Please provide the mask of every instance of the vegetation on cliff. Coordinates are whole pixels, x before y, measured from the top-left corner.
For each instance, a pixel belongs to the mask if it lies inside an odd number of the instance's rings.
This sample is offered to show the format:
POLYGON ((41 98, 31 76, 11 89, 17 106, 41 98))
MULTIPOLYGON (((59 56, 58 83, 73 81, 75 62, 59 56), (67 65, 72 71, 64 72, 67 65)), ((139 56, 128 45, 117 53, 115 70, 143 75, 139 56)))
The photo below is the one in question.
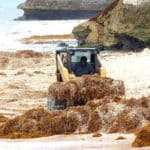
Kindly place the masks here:
POLYGON ((83 27, 85 26, 78 26, 78 27, 74 29, 73 33, 75 37, 78 41, 79 46, 80 45, 85 44, 85 40, 91 31, 92 30, 88 27, 90 26, 83 27))
POLYGON ((81 28, 83 25, 85 29, 88 25, 91 30, 91 31, 86 38, 85 38, 81 40, 86 42, 83 44, 91 43, 100 43, 104 45, 105 46, 113 47, 121 49, 138 49, 148 46, 150 43, 150 16, 149 18, 150 10, 150 2, 146 1, 138 5, 127 4, 123 3, 123 0, 115 0, 102 12, 100 13, 95 17, 91 19, 87 22, 80 25, 73 30, 73 33, 77 35, 82 34, 77 28, 81 28), (95 33, 95 29, 91 28, 92 25, 98 30, 95 33), (90 37, 97 37, 96 39, 88 38, 90 37), (89 23, 92 24, 90 27, 89 23), (81 33, 76 33, 79 32, 81 33))
POLYGON ((86 10, 100 10, 105 8, 107 4, 111 2, 111 0, 106 0, 94 1, 94 2, 90 0, 77 0, 79 1, 71 0, 60 0, 62 1, 58 0, 26 0, 26 2, 19 5, 18 8, 26 10, 24 9, 33 9, 50 10, 60 10, 58 9, 65 10, 73 10, 77 9, 86 10))

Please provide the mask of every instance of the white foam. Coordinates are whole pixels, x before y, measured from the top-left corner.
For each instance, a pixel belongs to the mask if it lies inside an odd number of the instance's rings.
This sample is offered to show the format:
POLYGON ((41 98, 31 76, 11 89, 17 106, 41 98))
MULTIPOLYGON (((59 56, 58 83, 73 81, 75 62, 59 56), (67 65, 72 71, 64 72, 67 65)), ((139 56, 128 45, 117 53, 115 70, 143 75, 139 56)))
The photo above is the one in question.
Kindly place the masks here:
MULTIPOLYGON (((67 20, 62 20, 60 21, 16 21, 14 25, 6 32, 0 32, 0 51, 6 51, 21 50, 25 49, 44 50, 51 50, 56 49, 57 45, 58 44, 51 44, 53 45, 48 44, 44 44, 40 45, 36 44, 35 45, 31 44, 24 44, 19 41, 23 38, 26 38, 35 35, 59 35, 68 34, 72 33, 72 29, 76 26, 85 21, 86 20, 71 20, 65 21, 67 20)), ((72 47, 76 42, 75 40, 67 40, 66 43, 71 44, 72 47)), ((62 41, 64 41, 63 39, 62 41)))

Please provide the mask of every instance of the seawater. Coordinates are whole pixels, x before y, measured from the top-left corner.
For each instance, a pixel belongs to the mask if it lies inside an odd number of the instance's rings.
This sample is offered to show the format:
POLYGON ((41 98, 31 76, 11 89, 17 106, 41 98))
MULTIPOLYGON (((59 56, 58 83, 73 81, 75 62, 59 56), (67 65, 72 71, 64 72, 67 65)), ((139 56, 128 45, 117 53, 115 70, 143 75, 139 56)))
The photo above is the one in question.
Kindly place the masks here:
MULTIPOLYGON (((73 27, 74 27, 81 23, 85 21, 85 20, 53 20, 42 21, 38 20, 30 21, 15 21, 13 20, 23 15, 23 11, 17 9, 17 5, 25 1, 21 0, 0 0, 0 51, 8 51, 25 50, 30 49, 40 51, 54 51, 58 48, 56 44, 35 44, 37 45, 31 44, 22 44, 21 39, 29 37, 35 35, 55 35, 70 34, 72 31, 73 27)), ((66 40, 68 41, 63 41, 65 42, 72 46, 76 45, 78 43, 74 40, 66 40)))

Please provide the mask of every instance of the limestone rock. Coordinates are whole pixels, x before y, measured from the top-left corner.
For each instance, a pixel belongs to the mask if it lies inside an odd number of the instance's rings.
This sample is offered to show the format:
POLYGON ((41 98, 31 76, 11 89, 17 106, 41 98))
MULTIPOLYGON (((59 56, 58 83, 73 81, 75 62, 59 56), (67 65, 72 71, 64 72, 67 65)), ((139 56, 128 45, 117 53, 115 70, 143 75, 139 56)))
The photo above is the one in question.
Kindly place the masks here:
POLYGON ((98 11, 103 10, 108 4, 111 0, 71 0, 26 0, 26 2, 19 5, 18 8, 24 10, 24 19, 64 19, 69 18, 67 19, 85 18, 91 17, 98 13, 98 11))
MULTIPOLYGON (((130 2, 132 1, 122 0, 115 0, 103 11, 93 18, 86 23, 85 23, 79 26, 85 26, 84 27, 88 26, 91 31, 88 36, 84 39, 85 43, 84 44, 97 42, 103 44, 104 46, 115 47, 123 49, 135 49, 142 48, 150 44, 150 16, 149 18, 150 10, 150 1, 145 0, 141 0, 137 1, 137 4, 133 3, 130 2), (93 25, 98 24, 97 28, 97 32, 88 24, 92 22, 93 25), (95 37, 92 41, 90 37, 95 37)), ((73 32, 74 34, 74 29, 73 32)))

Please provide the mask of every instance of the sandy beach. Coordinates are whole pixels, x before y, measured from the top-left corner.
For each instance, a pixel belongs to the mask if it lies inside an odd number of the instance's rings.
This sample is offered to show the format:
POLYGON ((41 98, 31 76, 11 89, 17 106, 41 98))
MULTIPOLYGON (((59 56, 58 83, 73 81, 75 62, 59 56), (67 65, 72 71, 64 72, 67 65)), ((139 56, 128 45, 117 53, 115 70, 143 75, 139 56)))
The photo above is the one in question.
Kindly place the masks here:
MULTIPOLYGON (((62 48, 59 47, 60 43, 65 43, 72 47, 76 47, 78 42, 74 37, 72 33, 74 27, 87 21, 86 19, 68 20, 25 20, 15 21, 14 19, 23 15, 23 11, 16 9, 17 5, 24 2, 23 0, 19 0, 13 1, 7 0, 0 3, 0 138, 0 150, 78 150, 145 150, 150 150, 150 147, 145 147, 135 148, 131 146, 136 137, 133 132, 135 132, 135 127, 144 126, 149 123, 149 98, 144 101, 145 98, 141 98, 150 96, 150 47, 145 49, 140 52, 130 50, 120 51, 114 51, 108 50, 100 52, 100 56, 102 65, 106 70, 107 76, 115 80, 123 80, 125 87, 125 94, 122 98, 122 100, 134 97, 140 100, 141 99, 141 105, 136 104, 136 99, 130 99, 129 105, 135 105, 134 107, 129 109, 123 105, 117 104, 113 100, 110 104, 100 107, 103 109, 96 108, 98 113, 102 111, 103 116, 106 117, 106 122, 103 120, 102 128, 109 126, 105 124, 114 115, 119 121, 117 113, 123 111, 123 107, 128 109, 124 111, 126 113, 120 120, 124 123, 116 124, 114 128, 120 126, 122 130, 111 132, 105 132, 105 130, 92 131, 86 132, 86 130, 82 132, 82 127, 86 129, 85 124, 81 124, 81 127, 72 132, 64 132, 53 134, 48 131, 50 122, 49 120, 54 117, 53 124, 56 125, 56 130, 62 127, 66 128, 65 123, 59 122, 61 119, 65 122, 65 118, 61 117, 63 111, 57 116, 58 111, 53 113, 47 110, 48 87, 56 80, 55 71, 56 73, 55 50, 62 48), (40 128, 46 131, 41 135, 39 131, 35 137, 31 131, 31 136, 19 136, 16 131, 29 134, 32 129, 38 130, 40 128), (123 126, 134 128, 131 132, 123 132, 123 126), (47 120, 48 113, 52 113, 53 116, 49 116, 47 120), (146 105, 146 107, 142 107, 142 105, 146 105), (108 107, 110 111, 106 111, 108 107), (127 115, 130 117, 125 119, 127 115), (128 119, 128 124, 125 122, 128 119), (45 127, 45 123, 48 127, 45 127), (57 125, 55 122, 56 118, 57 125)), ((129 4, 138 5, 144 0, 123 0, 123 4, 129 4)), ((77 125, 76 118, 70 113, 73 119, 70 122, 72 128, 73 124, 77 125)), ((75 112, 78 118, 82 119, 82 113, 71 110, 75 112)), ((100 113, 98 117, 93 119, 95 121, 101 119, 100 113)), ((89 114, 89 121, 92 118, 89 114)), ((95 128, 93 124, 91 120, 92 127, 95 128)), ((66 111, 66 115, 70 111, 66 111)), ((148 139, 149 133, 147 137, 143 134, 148 139)))
POLYGON ((0 87, 1 91, 0 94, 1 100, 0 113, 12 117, 20 114, 27 110, 34 108, 42 107, 46 107, 47 91, 48 86, 51 82, 55 81, 55 59, 54 54, 50 53, 41 53, 29 51, 30 52, 23 52, 9 53, 11 52, 5 53, 1 52, 0 56, 1 58, 0 74, 1 78, 0 87))
MULTIPOLYGON (((47 150, 51 149, 52 150, 65 150, 69 149, 76 150, 76 149, 83 150, 89 150, 93 149, 96 150, 100 149, 105 150, 136 150, 132 148, 131 148, 130 144, 134 139, 135 138, 134 135, 130 134, 126 135, 121 134, 125 139, 123 140, 117 140, 115 139, 121 135, 119 134, 117 134, 105 135, 104 133, 102 137, 94 138, 91 133, 87 135, 61 135, 43 138, 32 139, 22 140, 1 140, 0 143, 1 146, 0 147, 2 150, 10 150, 10 147, 14 150, 18 149, 23 150, 47 150)), ((148 150, 148 148, 142 148, 139 150, 148 150)))
MULTIPOLYGON (((15 52, 0 52, 0 58, 1 63, 0 68, 0 74, 1 78, 0 87, 1 91, 0 94, 1 102, 0 109, 0 113, 5 115, 9 117, 13 117, 21 114, 27 110, 34 108, 38 108, 42 107, 46 108, 47 94, 47 90, 50 84, 55 81, 55 54, 50 52, 43 53, 32 51, 19 51, 15 52)), ((138 98, 144 96, 148 96, 150 93, 150 63, 149 59, 150 55, 150 51, 146 48, 144 51, 136 53, 134 52, 103 52, 99 55, 101 55, 101 61, 103 65, 107 71, 107 76, 116 79, 123 80, 125 84, 126 92, 125 98, 135 97, 138 98)))
MULTIPOLYGON (((55 81, 55 54, 51 52, 37 52, 29 50, 30 51, 4 52, 0 53, 1 62, 0 69, 1 82, 0 83, 0 97, 1 101, 0 110, 0 114, 11 119, 17 116, 21 115, 28 110, 35 108, 43 108, 47 109, 46 102, 47 104, 47 89, 51 83, 55 81)), ((136 53, 137 52, 113 52, 105 51, 100 54, 102 65, 106 68, 107 72, 107 76, 115 79, 119 79, 124 81, 126 90, 125 98, 146 96, 150 95, 150 60, 149 62, 150 53, 149 49, 145 49, 144 51, 136 53)), ((24 150, 27 149, 70 149, 73 145, 74 149, 98 149, 113 150, 132 149, 131 144, 135 136, 132 134, 122 134, 127 138, 124 140, 115 140, 120 134, 115 135, 109 135, 96 138, 92 138, 92 135, 65 135, 55 136, 44 138, 40 138, 29 140, 1 140, 1 149, 17 149, 17 147, 24 150), (21 145, 25 145, 23 149, 21 145), (78 142, 78 145, 74 144, 78 142)), ((141 148, 141 149, 147 150, 150 148, 141 148)))

